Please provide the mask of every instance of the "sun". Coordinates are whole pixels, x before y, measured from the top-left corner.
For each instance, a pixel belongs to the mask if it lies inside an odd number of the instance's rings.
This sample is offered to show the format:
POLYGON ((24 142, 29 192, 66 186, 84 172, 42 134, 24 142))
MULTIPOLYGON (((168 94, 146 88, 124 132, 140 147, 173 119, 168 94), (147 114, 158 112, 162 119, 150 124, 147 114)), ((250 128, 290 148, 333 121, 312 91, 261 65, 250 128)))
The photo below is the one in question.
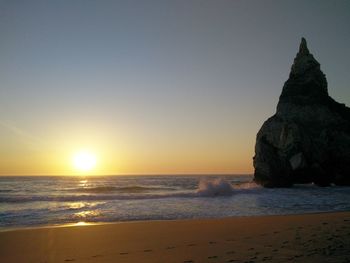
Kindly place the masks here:
POLYGON ((96 155, 91 152, 85 150, 77 152, 73 156, 73 164, 75 168, 76 169, 81 172, 88 172, 92 170, 96 165, 96 155))

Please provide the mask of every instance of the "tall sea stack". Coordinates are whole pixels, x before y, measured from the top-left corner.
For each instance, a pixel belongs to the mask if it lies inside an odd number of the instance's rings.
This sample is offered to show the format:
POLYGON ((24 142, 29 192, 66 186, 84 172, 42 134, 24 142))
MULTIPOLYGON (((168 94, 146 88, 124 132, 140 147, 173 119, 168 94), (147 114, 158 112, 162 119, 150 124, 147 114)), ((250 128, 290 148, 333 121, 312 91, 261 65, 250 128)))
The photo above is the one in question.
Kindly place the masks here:
POLYGON ((321 70, 318 62, 308 50, 306 40, 302 38, 299 50, 294 60, 288 80, 284 84, 275 115, 266 120, 257 134, 255 149, 254 164, 255 171, 254 176, 254 181, 266 187, 286 187, 301 183, 314 183, 321 186, 326 186, 333 183, 339 185, 350 185, 350 108, 333 100, 328 94, 326 77, 321 70))

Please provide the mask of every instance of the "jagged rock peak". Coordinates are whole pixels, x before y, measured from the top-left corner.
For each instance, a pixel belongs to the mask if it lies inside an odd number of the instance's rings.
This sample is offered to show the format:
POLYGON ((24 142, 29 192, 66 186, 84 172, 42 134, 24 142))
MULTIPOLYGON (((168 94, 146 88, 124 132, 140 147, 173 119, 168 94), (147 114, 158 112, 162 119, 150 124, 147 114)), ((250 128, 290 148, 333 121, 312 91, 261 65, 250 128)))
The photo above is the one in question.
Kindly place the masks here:
POLYGON ((299 48, 299 52, 297 52, 301 55, 308 55, 310 53, 308 49, 306 39, 303 37, 302 36, 301 42, 299 48))
POLYGON ((299 51, 296 56, 293 63, 291 71, 290 76, 296 76, 303 75, 308 72, 309 72, 310 68, 315 70, 320 71, 320 65, 319 63, 308 50, 306 39, 302 37, 301 42, 299 47, 299 51))
POLYGON ((288 80, 285 82, 280 99, 278 106, 279 109, 281 109, 281 103, 288 102, 307 104, 318 102, 321 99, 326 99, 328 96, 327 81, 325 76, 323 72, 321 71, 319 62, 317 61, 309 51, 305 38, 302 38, 300 43, 299 50, 296 56, 292 65, 288 80))

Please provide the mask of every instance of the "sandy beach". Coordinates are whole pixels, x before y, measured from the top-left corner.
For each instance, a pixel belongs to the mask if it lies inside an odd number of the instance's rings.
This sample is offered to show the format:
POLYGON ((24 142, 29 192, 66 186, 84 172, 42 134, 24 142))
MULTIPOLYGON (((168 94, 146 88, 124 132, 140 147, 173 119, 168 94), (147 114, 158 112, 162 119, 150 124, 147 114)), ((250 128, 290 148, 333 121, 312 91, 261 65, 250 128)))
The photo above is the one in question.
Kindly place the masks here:
POLYGON ((299 215, 250 217, 242 217, 219 219, 167 221, 131 222, 110 224, 62 227, 52 227, 6 231, 0 233, 0 262, 33 262, 37 263, 52 262, 177 262, 181 263, 200 262, 350 262, 350 212, 299 215))

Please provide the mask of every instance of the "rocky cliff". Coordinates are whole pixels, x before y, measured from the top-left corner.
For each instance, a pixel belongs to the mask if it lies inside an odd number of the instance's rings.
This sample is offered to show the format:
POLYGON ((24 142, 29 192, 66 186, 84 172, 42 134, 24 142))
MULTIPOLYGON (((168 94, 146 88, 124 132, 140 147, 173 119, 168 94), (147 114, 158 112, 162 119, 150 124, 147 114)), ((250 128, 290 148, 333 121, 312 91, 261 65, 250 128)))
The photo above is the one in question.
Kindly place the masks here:
POLYGON ((257 135, 255 149, 254 164, 255 170, 254 179, 257 183, 267 187, 288 187, 298 183, 314 183, 321 186, 326 186, 332 183, 339 185, 350 185, 350 109, 332 99, 328 94, 326 77, 320 69, 320 65, 309 51, 307 45, 306 40, 302 38, 299 50, 293 63, 289 77, 284 86, 278 102, 276 114, 266 120, 257 135))

